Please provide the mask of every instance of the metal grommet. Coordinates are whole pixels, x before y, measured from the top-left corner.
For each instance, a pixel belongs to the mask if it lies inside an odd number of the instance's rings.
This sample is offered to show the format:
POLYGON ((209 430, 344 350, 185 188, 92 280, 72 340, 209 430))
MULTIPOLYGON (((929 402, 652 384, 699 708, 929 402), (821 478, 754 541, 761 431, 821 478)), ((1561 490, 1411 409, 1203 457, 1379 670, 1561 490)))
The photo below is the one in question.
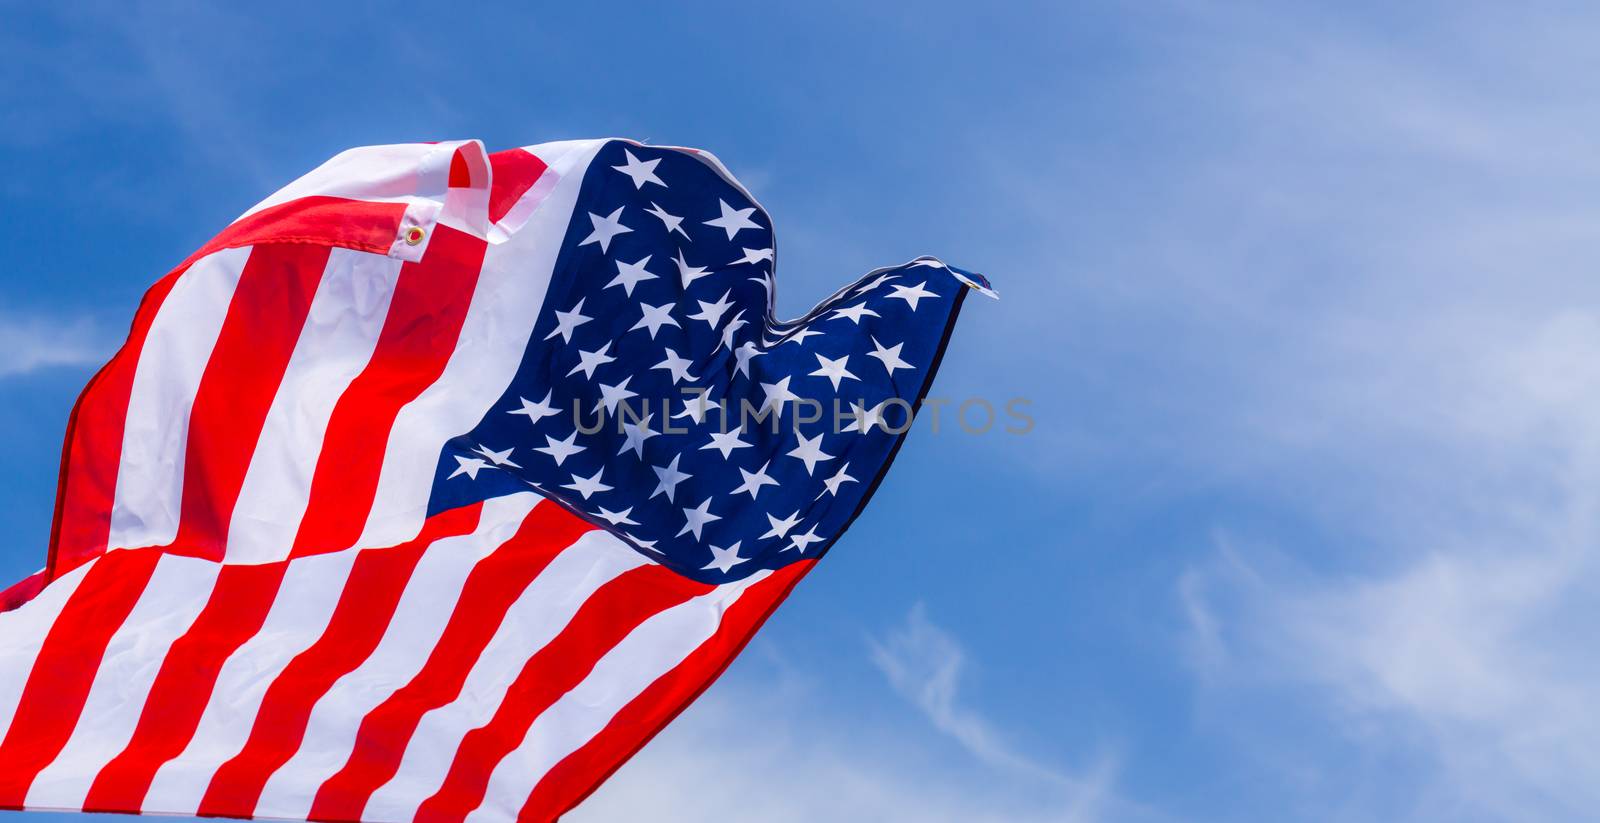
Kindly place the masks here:
POLYGON ((419 244, 424 240, 426 233, 424 229, 418 226, 414 226, 407 229, 404 234, 404 240, 408 245, 415 246, 419 244))

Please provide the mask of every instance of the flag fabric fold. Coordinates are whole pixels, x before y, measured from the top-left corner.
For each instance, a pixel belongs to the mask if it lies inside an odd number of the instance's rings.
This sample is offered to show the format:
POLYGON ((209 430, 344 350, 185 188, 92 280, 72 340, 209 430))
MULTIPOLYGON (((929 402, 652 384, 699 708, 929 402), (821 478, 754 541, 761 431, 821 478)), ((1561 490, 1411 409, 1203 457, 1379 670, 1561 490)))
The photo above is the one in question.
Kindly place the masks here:
POLYGON ((555 819, 578 803, 710 684, 867 503, 891 462, 932 379, 967 291, 994 295, 984 278, 928 257, 869 273, 793 321, 774 317, 776 246, 770 217, 713 155, 616 139, 543 144, 490 154, 476 141, 351 149, 258 204, 152 287, 137 310, 127 343, 89 383, 71 414, 47 568, 0 594, 0 807, 343 821, 555 819))

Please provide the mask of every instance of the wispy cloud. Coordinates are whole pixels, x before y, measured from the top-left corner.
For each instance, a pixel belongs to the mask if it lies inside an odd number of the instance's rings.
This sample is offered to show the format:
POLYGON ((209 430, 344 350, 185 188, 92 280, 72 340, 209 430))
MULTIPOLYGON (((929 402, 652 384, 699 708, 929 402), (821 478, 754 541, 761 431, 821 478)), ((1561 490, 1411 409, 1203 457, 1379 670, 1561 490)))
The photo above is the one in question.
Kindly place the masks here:
POLYGON ((0 314, 0 365, 0 379, 22 375, 53 367, 81 366, 103 362, 108 353, 108 345, 95 324, 86 318, 54 318, 0 314))
POLYGON ((1069 782, 1066 778, 1014 751, 983 716, 960 701, 961 678, 967 663, 965 652, 955 639, 928 619, 925 606, 919 603, 911 609, 903 625, 890 631, 883 637, 869 640, 872 660, 896 692, 922 712, 937 730, 953 739, 979 760, 993 767, 1032 777, 1069 782))
MULTIPOLYGON (((1205 582, 1203 590, 1184 587, 1193 598, 1192 627, 1197 644, 1217 652, 1200 660, 1210 699, 1227 704, 1235 695, 1264 693, 1313 713, 1311 724, 1329 729, 1367 757, 1410 759, 1417 765, 1405 771, 1408 817, 1387 806, 1389 819, 1456 820, 1583 819, 1600 804, 1600 710, 1600 665, 1584 627, 1594 625, 1600 575, 1592 559, 1529 534, 1526 542, 1427 551, 1392 572, 1340 578, 1283 567, 1271 572, 1234 554, 1186 579, 1205 582)), ((1346 764, 1330 764, 1325 752, 1284 752, 1274 732, 1244 722, 1217 731, 1236 735, 1288 762, 1334 768, 1347 782, 1371 791, 1389 776, 1365 776, 1346 764)), ((1269 567, 1283 563, 1270 555, 1258 561, 1269 567)), ((1356 817, 1376 810, 1350 810, 1356 817)))
POLYGON ((1600 181, 1593 158, 1563 141, 1561 118, 1542 103, 1516 103, 1526 116, 1497 118, 1479 91, 1413 66, 1329 45, 1323 62, 1374 84, 1355 99, 1313 94, 1366 124, 1358 139, 1415 154, 1416 169, 1398 173, 1397 204, 1335 197, 1316 211, 1352 215, 1341 229, 1367 246, 1347 255, 1339 284, 1299 286, 1288 294, 1317 294, 1323 308, 1311 310, 1261 292, 1229 303, 1268 344, 1231 360, 1232 399, 1204 411, 1219 437, 1185 443, 1188 460, 1226 468, 1227 481, 1299 520, 1301 536, 1222 529, 1207 560, 1193 564, 1175 580, 1175 601, 1188 622, 1187 651, 1202 684, 1202 702, 1229 716, 1211 727, 1278 769, 1301 768, 1325 777, 1300 795, 1319 819, 1586 820, 1600 802, 1600 662, 1585 631, 1600 619, 1600 417, 1600 323, 1588 264, 1571 253, 1594 239, 1593 201, 1464 199, 1449 194, 1452 176, 1500 192, 1531 186, 1550 193, 1600 181), (1329 734, 1313 747, 1251 709, 1268 703, 1329 734), (1565 165, 1511 150, 1537 144, 1569 158, 1565 165), (1285 320, 1297 324, 1293 336, 1274 328, 1285 320))
MULTIPOLYGON (((759 820, 765 823, 810 823, 818 820, 883 823, 1087 823, 1100 820, 1139 821, 1159 818, 1114 795, 1115 762, 1102 759, 1085 777, 1069 776, 1035 765, 1001 745, 987 722, 960 705, 955 692, 934 701, 948 707, 968 740, 981 740, 982 762, 968 765, 928 748, 918 732, 897 727, 891 720, 856 717, 857 709, 804 673, 781 665, 775 673, 720 683, 570 817, 574 822, 643 819, 655 821, 759 820)), ((884 653, 907 666, 906 676, 916 680, 927 662, 942 672, 951 669, 935 660, 906 660, 904 655, 945 655, 955 649, 948 636, 915 612, 904 629, 918 634, 909 648, 893 637, 884 653)))
POLYGON ((1113 754, 1101 753, 1083 774, 1075 774, 1044 764, 1017 751, 984 715, 962 700, 961 687, 968 657, 957 639, 929 619, 924 604, 918 603, 909 611, 904 624, 869 642, 872 660, 898 694, 919 710, 936 730, 957 742, 966 752, 990 768, 1020 779, 1048 784, 1066 798, 1058 819, 1065 821, 1089 821, 1103 819, 1107 808, 1121 803, 1124 815, 1133 810, 1115 797, 1120 760, 1113 754))
MULTIPOLYGON (((1213 510, 1215 533, 1174 540, 1171 610, 1187 624, 1179 646, 1196 677, 1200 737, 1226 741, 1210 774, 1281 785, 1279 818, 1338 820, 1588 820, 1600 802, 1600 664, 1590 635, 1600 616, 1600 304, 1591 251, 1600 243, 1600 154, 1584 136, 1598 129, 1591 47, 1600 18, 1468 4, 1446 17, 1174 4, 1186 31, 1143 80, 1194 90, 1186 156, 1176 159, 1164 138, 1144 157, 1136 135, 1105 160, 1109 180, 1059 160, 1051 173, 1004 181, 1042 225, 1083 238, 1051 300, 1021 301, 1035 316, 1015 320, 1063 351, 1088 350, 1073 377, 1095 401, 1074 421, 1050 421, 1056 449, 1030 447, 1054 482, 1069 447, 1078 472, 1098 479, 1100 466, 1159 466, 1155 496, 1213 510), (1064 190, 1102 207, 1088 216, 1057 207, 1064 190), (1128 174, 1129 157, 1148 161, 1155 181, 1128 174)), ((1042 269, 1056 250, 1019 246, 1019 268, 1031 252, 1042 269)))

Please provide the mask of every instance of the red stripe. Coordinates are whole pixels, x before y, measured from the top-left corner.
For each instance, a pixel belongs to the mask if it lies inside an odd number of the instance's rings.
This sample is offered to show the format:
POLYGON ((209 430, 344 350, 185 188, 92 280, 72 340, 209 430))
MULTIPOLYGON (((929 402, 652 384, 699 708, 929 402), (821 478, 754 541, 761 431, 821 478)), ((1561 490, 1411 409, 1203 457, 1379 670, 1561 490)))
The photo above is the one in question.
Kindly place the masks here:
POLYGON ((161 279, 147 291, 135 315, 127 340, 117 354, 92 378, 76 402, 69 418, 62 460, 46 580, 53 580, 106 551, 120 462, 124 428, 136 367, 149 331, 159 309, 185 268, 179 268, 161 279))
POLYGON ((441 788, 418 807, 417 822, 459 821, 481 804, 493 769, 520 744, 539 715, 587 676, 597 662, 639 624, 665 610, 711 591, 715 587, 688 579, 661 566, 650 565, 634 569, 601 586, 579 610, 558 636, 529 660, 510 687, 491 721, 465 735, 441 788))
POLYGON ((519 148, 490 154, 489 158, 493 174, 489 201, 488 216, 491 222, 499 222, 543 174, 547 167, 541 159, 526 150, 519 148))
POLYGON ((337 680, 363 663, 380 642, 417 564, 428 547, 441 538, 470 532, 478 525, 481 503, 448 511, 429 520, 418 538, 396 547, 364 550, 359 554, 326 630, 312 646, 295 657, 267 690, 244 748, 215 772, 197 812, 202 816, 251 817, 268 778, 300 749, 312 708, 337 680))
POLYGON ((447 185, 452 188, 470 188, 472 184, 472 175, 466 159, 459 148, 452 156, 447 185))
POLYGON ((334 821, 359 820, 371 794, 395 775, 423 714, 458 699, 466 678, 501 625, 509 608, 553 559, 593 527, 556 505, 545 503, 534 508, 514 537, 473 569, 442 636, 417 676, 377 707, 362 721, 352 753, 343 768, 322 785, 311 808, 310 819, 334 821))
POLYGON ((749 588, 725 613, 715 635, 619 711, 599 734, 564 759, 542 777, 519 814, 519 821, 554 821, 578 805, 708 688, 722 673, 815 562, 807 560, 789 564, 749 588))
POLYGON ((84 811, 138 812, 159 769, 184 751, 196 731, 225 661, 260 630, 279 591, 288 563, 261 564, 223 566, 209 601, 187 633, 173 644, 163 660, 131 740, 126 747, 101 770, 86 796, 84 811))
POLYGON ((292 557, 352 547, 362 532, 375 495, 390 433, 397 413, 438 379, 454 349, 476 286, 486 246, 482 240, 444 226, 438 226, 423 261, 402 265, 388 314, 370 362, 340 397, 331 416, 313 478, 308 505, 297 535, 292 557))
POLYGON ((243 268, 215 346, 206 365, 190 412, 182 489, 180 526, 170 550, 174 553, 223 560, 232 513, 269 410, 299 338, 332 249, 323 245, 273 244, 254 246, 243 268))
POLYGON ((93 377, 79 397, 70 416, 64 446, 46 580, 57 578, 106 550, 126 416, 135 371, 150 326, 177 279, 195 260, 220 250, 270 242, 323 244, 385 254, 393 243, 404 214, 405 204, 368 202, 315 195, 260 210, 230 225, 147 291, 134 318, 127 341, 115 356, 93 377))
POLYGON ((376 202, 321 195, 300 198, 272 206, 240 218, 199 249, 184 262, 183 267, 202 257, 223 249, 271 243, 300 243, 338 247, 386 255, 393 245, 404 216, 406 204, 396 202, 376 202))
POLYGON ((13 723, 0 747, 0 808, 21 808, 35 777, 59 755, 68 742, 80 716, 110 639, 125 621, 145 589, 161 555, 157 550, 114 552, 103 557, 88 572, 50 628, 23 691, 13 723))
POLYGON ((48 572, 41 570, 0 592, 0 613, 12 610, 28 602, 42 590, 46 582, 48 572))

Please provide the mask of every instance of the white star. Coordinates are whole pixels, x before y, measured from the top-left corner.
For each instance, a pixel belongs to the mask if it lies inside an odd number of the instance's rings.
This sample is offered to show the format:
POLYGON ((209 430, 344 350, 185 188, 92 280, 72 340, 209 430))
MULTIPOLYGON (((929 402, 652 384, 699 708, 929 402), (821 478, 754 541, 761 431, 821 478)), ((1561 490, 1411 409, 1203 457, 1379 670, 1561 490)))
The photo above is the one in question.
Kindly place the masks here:
MULTIPOLYGON (((860 482, 855 478, 847 474, 848 464, 847 462, 834 476, 824 481, 826 489, 824 493, 836 496, 840 488, 844 483, 853 482, 860 482)), ((818 495, 819 500, 822 495, 822 493, 818 495)))
POLYGON ((613 487, 600 482, 604 466, 593 475, 587 478, 580 477, 575 472, 572 476, 572 482, 561 486, 562 488, 571 489, 578 492, 586 501, 592 494, 611 490, 613 487))
POLYGON ((596 516, 606 520, 613 525, 640 525, 637 521, 632 520, 629 516, 632 510, 632 506, 617 512, 615 512, 600 506, 596 516))
POLYGON ((711 562, 702 568, 702 570, 710 570, 715 569, 721 572, 726 573, 739 564, 746 562, 751 558, 743 558, 738 555, 742 541, 735 541, 731 546, 725 547, 709 546, 713 558, 711 562))
POLYGON ((666 495, 670 504, 673 500, 677 484, 693 476, 677 469, 682 455, 675 455, 672 461, 667 466, 652 466, 653 471, 657 474, 659 482, 649 499, 662 494, 666 495))
POLYGON ((689 368, 694 362, 680 356, 669 346, 665 351, 666 358, 650 368, 655 369, 664 369, 670 372, 674 384, 684 380, 692 381, 699 378, 689 373, 689 368))
POLYGON ((669 235, 675 230, 687 239, 691 239, 681 227, 684 218, 669 214, 653 201, 650 208, 646 212, 660 219, 664 225, 669 235))
POLYGON ((899 357, 904 344, 900 343, 892 347, 883 347, 873 336, 871 338, 875 351, 867 353, 867 356, 878 359, 884 366, 891 377, 896 370, 902 368, 914 368, 899 357))
POLYGON ((709 401, 709 391, 702 390, 689 397, 685 397, 684 401, 685 409, 678 414, 673 415, 673 419, 687 417, 697 424, 703 424, 707 411, 713 408, 719 408, 718 404, 709 401))
POLYGON ((603 406, 607 412, 615 413, 617 404, 638 395, 626 387, 631 380, 631 375, 622 380, 619 384, 614 385, 600 384, 601 397, 595 406, 597 410, 603 406))
POLYGON ((624 289, 627 296, 631 297, 633 288, 641 281, 651 279, 656 279, 658 276, 648 271, 645 267, 653 255, 648 255, 642 259, 631 264, 616 260, 617 274, 611 281, 606 284, 605 288, 621 285, 624 289))
POLYGON ((892 279, 900 277, 898 273, 886 273, 879 276, 873 280, 855 289, 853 293, 858 294, 872 290, 892 279))
POLYGON ((656 175, 654 171, 661 161, 659 158, 641 162, 629 150, 623 149, 627 160, 625 165, 611 167, 630 177, 635 185, 637 190, 642 188, 645 183, 653 183, 666 187, 665 183, 656 175))
POLYGON ((671 325, 681 328, 680 324, 671 316, 672 303, 655 306, 641 301, 642 318, 628 331, 646 328, 653 340, 662 325, 671 325))
POLYGON ((749 278, 750 281, 758 283, 762 285, 767 295, 769 308, 772 304, 775 296, 774 282, 771 271, 767 271, 758 276, 749 278))
POLYGON ((619 455, 632 450, 638 458, 642 458, 642 449, 645 441, 660 434, 649 429, 649 423, 653 415, 648 413, 639 423, 624 422, 622 426, 625 436, 625 441, 619 455))
POLYGON ((546 434, 547 446, 534 448, 534 450, 549 455, 554 459, 557 466, 561 465, 568 456, 584 451, 587 447, 575 445, 575 441, 578 433, 574 432, 563 441, 546 434))
POLYGON ((550 403, 554 390, 548 391, 546 397, 538 403, 530 403, 526 398, 519 398, 522 408, 506 412, 512 415, 522 415, 527 416, 532 424, 536 424, 545 417, 560 414, 550 403))
POLYGON ((863 316, 881 317, 878 313, 867 308, 865 302, 852 307, 834 310, 829 319, 848 319, 858 325, 863 316))
POLYGON ((465 457, 458 455, 453 455, 460 466, 446 479, 454 478, 465 473, 471 480, 476 480, 480 470, 491 467, 489 463, 481 458, 473 457, 465 457))
POLYGON ((608 216, 602 217, 595 213, 589 213, 593 228, 591 233, 579 246, 597 243, 601 246, 603 252, 608 252, 609 242, 618 234, 631 232, 633 230, 620 223, 620 216, 624 207, 620 206, 608 216))
POLYGON ((811 438, 799 437, 799 445, 793 450, 789 452, 788 456, 795 457, 802 460, 806 466, 808 475, 812 474, 817 463, 833 459, 834 455, 829 455, 822 451, 820 445, 824 435, 820 433, 811 438))
POLYGON ((764 412, 770 408, 775 408, 778 415, 782 415, 784 403, 799 399, 798 395, 789 390, 789 385, 792 378, 787 376, 775 383, 764 383, 760 384, 766 396, 762 406, 759 411, 764 412))
POLYGON ((735 494, 743 492, 748 492, 754 501, 759 491, 764 485, 778 485, 778 482, 767 474, 767 469, 770 465, 770 460, 756 472, 752 473, 740 467, 739 471, 743 477, 743 484, 731 492, 735 494))
POLYGON ((751 442, 741 440, 739 435, 743 433, 741 428, 730 432, 712 432, 711 437, 711 442, 702 446, 700 450, 717 449, 726 460, 734 449, 753 446, 751 442))
POLYGON ((802 343, 807 338, 811 336, 819 336, 823 333, 812 330, 808 327, 802 327, 792 332, 792 336, 782 340, 782 343, 802 343))
POLYGON ((809 545, 816 542, 820 542, 824 539, 816 535, 816 528, 814 525, 805 533, 798 534, 791 538, 792 542, 790 546, 784 548, 784 552, 793 549, 797 550, 802 554, 806 552, 809 545))
POLYGON ((712 498, 708 497, 698 507, 682 509, 686 520, 686 525, 674 536, 681 536, 692 531, 696 540, 700 539, 703 526, 710 522, 722 519, 720 516, 711 514, 708 509, 712 498))
POLYGON ((581 298, 572 310, 566 312, 556 311, 557 325, 544 339, 549 340, 559 335, 565 343, 569 343, 571 335, 575 328, 594 319, 581 313, 586 298, 581 298))
POLYGON ((815 355, 819 363, 819 368, 807 376, 823 376, 829 379, 836 392, 839 388, 843 379, 859 379, 846 368, 848 355, 842 356, 836 360, 827 358, 817 352, 815 355))
POLYGON ((617 359, 607 354, 612 344, 608 342, 599 349, 592 351, 579 351, 579 364, 571 369, 566 376, 571 376, 581 371, 587 379, 592 379, 595 368, 606 363, 612 362, 617 359))
POLYGON ((677 256, 673 261, 678 267, 682 287, 686 290, 696 280, 709 275, 709 270, 703 267, 689 266, 680 249, 677 256))
POLYGON ((504 467, 521 468, 520 466, 508 459, 514 449, 508 449, 501 451, 493 451, 480 444, 473 451, 487 459, 496 466, 504 467))
POLYGON ((802 520, 797 511, 795 513, 781 520, 769 514, 766 515, 772 528, 761 536, 761 539, 776 537, 782 539, 802 520))
POLYGON ((688 319, 700 319, 706 321, 714 330, 720 321, 722 316, 733 305, 728 299, 731 293, 730 289, 715 303, 697 300, 701 309, 698 313, 689 315, 688 319))
POLYGON ((905 300, 914 312, 917 308, 919 300, 925 297, 937 297, 938 295, 922 288, 926 285, 926 281, 912 286, 895 285, 887 298, 899 298, 905 300))
POLYGON ((749 377, 749 363, 755 357, 765 355, 765 351, 760 350, 755 341, 751 340, 744 343, 735 350, 736 366, 736 372, 746 377, 749 377))
POLYGON ((884 401, 878 404, 869 410, 862 403, 852 403, 852 423, 841 429, 841 433, 855 431, 865 435, 873 428, 883 426, 883 411, 888 401, 884 401))
POLYGON ((741 258, 732 262, 728 265, 753 264, 764 262, 771 262, 774 258, 774 250, 771 248, 759 249, 741 248, 745 255, 741 258))
POLYGON ((734 349, 733 340, 735 335, 740 328, 749 323, 741 318, 744 312, 740 309, 734 316, 727 325, 722 328, 720 347, 727 347, 730 351, 734 349))
POLYGON ((722 228, 726 231, 728 240, 732 241, 739 231, 747 228, 754 229, 761 229, 758 224, 750 220, 749 216, 755 212, 755 208, 735 209, 719 198, 719 205, 721 212, 721 216, 711 220, 704 221, 706 225, 722 228))

